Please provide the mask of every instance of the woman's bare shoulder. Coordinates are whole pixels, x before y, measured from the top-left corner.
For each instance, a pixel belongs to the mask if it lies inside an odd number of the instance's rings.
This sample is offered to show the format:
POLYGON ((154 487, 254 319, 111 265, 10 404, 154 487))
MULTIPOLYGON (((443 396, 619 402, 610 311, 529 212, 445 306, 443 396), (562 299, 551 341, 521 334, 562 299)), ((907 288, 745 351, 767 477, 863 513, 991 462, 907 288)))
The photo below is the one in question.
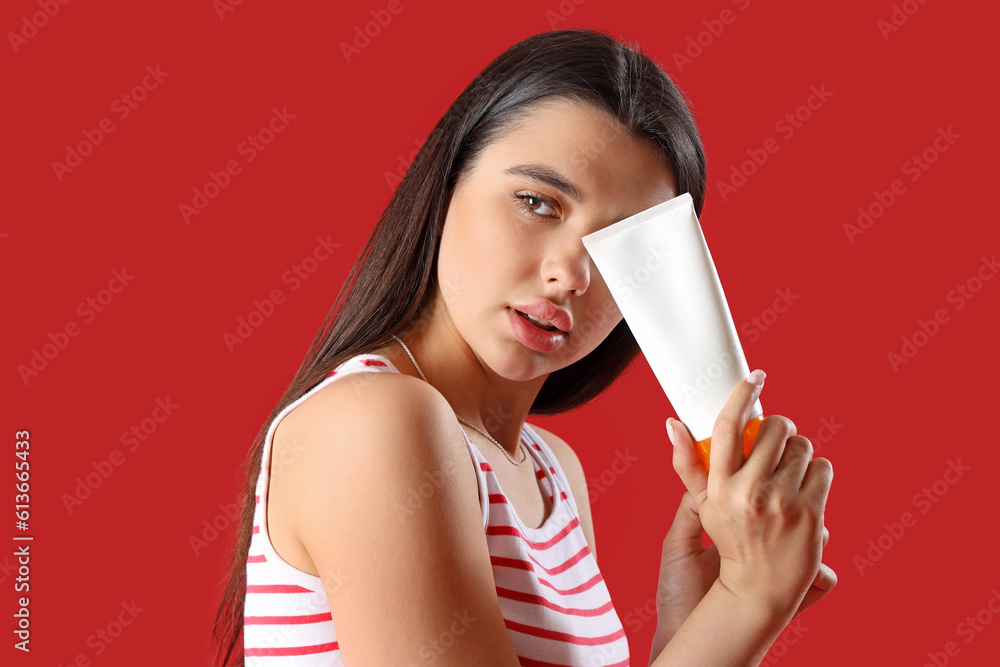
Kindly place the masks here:
POLYGON ((395 372, 360 371, 347 374, 332 381, 310 395, 284 418, 276 428, 275 438, 279 438, 279 431, 283 433, 308 431, 314 428, 327 428, 333 422, 353 416, 363 416, 374 417, 414 405, 441 408, 448 405, 442 394, 428 384, 411 376, 395 372))
MULTIPOLYGON (((309 499, 325 493, 331 484, 348 490, 362 483, 377 483, 383 487, 400 481, 414 469, 425 468, 432 472, 443 467, 450 469, 469 459, 461 429, 447 401, 436 389, 416 378, 396 373, 358 372, 337 379, 312 394, 285 417, 275 429, 271 462, 272 488, 285 502, 288 517, 317 509, 309 499)), ((463 485, 476 489, 475 472, 470 464, 470 474, 462 475, 463 485)))

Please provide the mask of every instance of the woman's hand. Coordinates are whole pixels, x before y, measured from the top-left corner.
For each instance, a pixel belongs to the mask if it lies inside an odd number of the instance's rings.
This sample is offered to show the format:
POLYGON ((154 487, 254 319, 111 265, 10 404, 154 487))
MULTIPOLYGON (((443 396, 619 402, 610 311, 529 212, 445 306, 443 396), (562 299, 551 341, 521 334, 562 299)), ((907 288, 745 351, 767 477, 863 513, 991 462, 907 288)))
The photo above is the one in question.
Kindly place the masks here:
MULTIPOLYGON (((690 492, 685 492, 681 499, 674 521, 663 542, 657 592, 657 633, 654 639, 653 658, 665 646, 708 591, 719 575, 720 559, 716 545, 703 546, 703 528, 694 498, 690 492)), ((796 612, 793 618, 824 596, 836 584, 836 575, 825 564, 821 564, 820 571, 796 612)), ((683 429, 683 445, 694 449, 694 442, 681 422, 674 422, 674 430, 683 429)), ((829 530, 823 526, 823 543, 824 549, 829 539, 829 530)))
POLYGON ((651 657, 655 658, 706 594, 719 575, 720 563, 718 551, 714 544, 706 548, 702 543, 703 529, 695 500, 689 491, 682 496, 673 524, 664 539, 661 555, 661 562, 656 596, 657 612, 657 628, 651 657))
POLYGON ((830 535, 823 524, 823 514, 832 479, 832 467, 826 459, 812 459, 811 442, 795 433, 794 423, 778 415, 764 418, 749 457, 743 458, 742 430, 763 383, 758 384, 740 382, 721 412, 713 429, 710 473, 706 473, 697 456, 693 439, 683 423, 669 419, 668 430, 674 430, 674 467, 689 491, 683 496, 675 521, 664 542, 658 593, 658 635, 672 635, 717 578, 733 594, 769 614, 787 615, 789 621, 827 594, 836 584, 836 574, 820 560, 830 535), (701 546, 702 526, 715 543, 706 549, 701 546))

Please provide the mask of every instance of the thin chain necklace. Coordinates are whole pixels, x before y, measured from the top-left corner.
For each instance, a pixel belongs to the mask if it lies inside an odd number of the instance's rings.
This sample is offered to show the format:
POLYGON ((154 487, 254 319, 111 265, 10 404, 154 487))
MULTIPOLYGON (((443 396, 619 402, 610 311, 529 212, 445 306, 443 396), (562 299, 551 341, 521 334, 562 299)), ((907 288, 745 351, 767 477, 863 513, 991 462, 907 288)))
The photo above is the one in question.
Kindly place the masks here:
MULTIPOLYGON (((526 462, 529 453, 524 448, 523 440, 519 443, 519 447, 524 451, 524 456, 520 462, 514 460, 505 448, 495 439, 490 435, 469 422, 456 413, 455 414, 458 420, 472 428, 495 444, 512 464, 519 466, 526 462)), ((423 373, 409 349, 397 335, 392 336, 400 343, 423 380, 429 383, 423 373)))

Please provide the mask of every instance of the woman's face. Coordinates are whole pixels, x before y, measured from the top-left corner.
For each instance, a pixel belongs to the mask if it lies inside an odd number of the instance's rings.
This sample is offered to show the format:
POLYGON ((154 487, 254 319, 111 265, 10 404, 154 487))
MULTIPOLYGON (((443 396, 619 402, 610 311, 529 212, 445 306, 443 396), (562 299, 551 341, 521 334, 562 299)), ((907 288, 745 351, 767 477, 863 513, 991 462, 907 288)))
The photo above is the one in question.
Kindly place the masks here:
POLYGON ((615 119, 581 103, 551 97, 536 104, 515 126, 485 148, 474 168, 456 185, 447 212, 440 245, 437 272, 438 284, 451 328, 495 372, 506 379, 524 381, 564 368, 596 349, 623 317, 581 241, 582 237, 677 195, 675 177, 651 140, 635 140, 615 119), (516 306, 544 300, 567 312, 573 322, 570 330, 547 345, 537 339, 542 333, 516 313, 516 306))

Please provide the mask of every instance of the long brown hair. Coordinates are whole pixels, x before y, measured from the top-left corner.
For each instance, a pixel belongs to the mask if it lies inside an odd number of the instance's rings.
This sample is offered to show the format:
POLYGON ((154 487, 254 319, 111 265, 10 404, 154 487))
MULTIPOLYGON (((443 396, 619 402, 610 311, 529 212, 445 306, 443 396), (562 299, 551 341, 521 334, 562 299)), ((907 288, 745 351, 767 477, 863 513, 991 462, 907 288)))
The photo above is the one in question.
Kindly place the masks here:
MULTIPOLYGON (((533 35, 517 43, 495 59, 465 88, 435 126, 402 179, 358 257, 295 376, 257 433, 241 474, 245 479, 237 540, 225 578, 226 586, 213 629, 218 666, 244 665, 242 637, 246 583, 246 566, 255 509, 255 488, 261 468, 264 442, 270 423, 285 408, 321 381, 334 367, 354 356, 380 347, 415 324, 433 294, 439 237, 454 186, 474 165, 480 153, 540 99, 555 97, 571 99, 611 113, 635 137, 653 139, 675 175, 678 193, 690 192, 697 213, 701 213, 706 181, 705 157, 696 124, 684 97, 661 68, 635 44, 620 42, 606 33, 592 30, 560 30, 533 35)), ((624 319, 595 350, 574 364, 550 374, 532 404, 530 414, 549 415, 574 409, 597 397, 625 372, 640 350, 624 319)))

